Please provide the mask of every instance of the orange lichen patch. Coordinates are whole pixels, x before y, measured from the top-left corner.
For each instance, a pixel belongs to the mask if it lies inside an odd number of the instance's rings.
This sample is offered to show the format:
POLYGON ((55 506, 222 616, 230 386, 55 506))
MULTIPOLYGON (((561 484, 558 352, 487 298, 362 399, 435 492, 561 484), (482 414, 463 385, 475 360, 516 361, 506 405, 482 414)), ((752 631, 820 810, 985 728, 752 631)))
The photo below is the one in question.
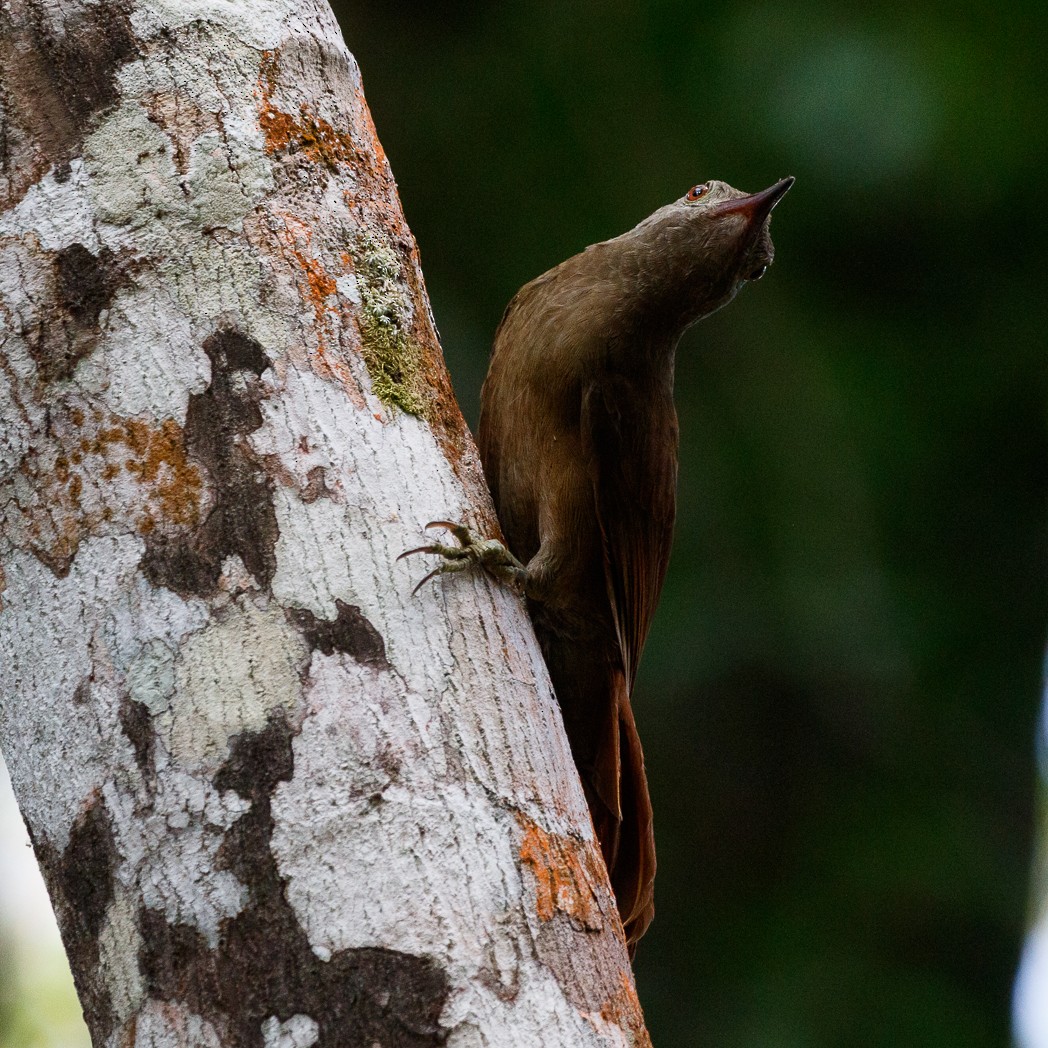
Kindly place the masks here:
POLYGON ((339 185, 344 212, 324 216, 325 251, 302 250, 309 238, 293 228, 295 222, 308 228, 310 216, 290 209, 274 216, 279 224, 288 223, 288 234, 271 224, 265 234, 278 237, 300 274, 300 287, 316 318, 317 349, 309 354, 308 364, 317 374, 339 382, 357 407, 364 407, 359 369, 344 349, 347 333, 359 334, 361 355, 371 377, 371 389, 385 404, 411 412, 427 420, 442 451, 473 501, 484 506, 487 523, 497 528, 476 450, 456 401, 432 319, 415 242, 405 220, 394 181, 359 80, 352 77, 339 112, 326 121, 314 107, 279 101, 294 98, 297 85, 278 50, 263 52, 256 91, 260 125, 269 155, 297 156, 328 172, 353 170, 353 185, 339 185), (406 309, 393 318, 331 295, 332 279, 354 273, 362 296, 360 243, 367 239, 390 247, 398 256, 402 271, 394 281, 403 287, 406 309), (338 248, 331 242, 340 226, 343 238, 338 248), (356 241, 357 248, 344 251, 346 236, 356 241), (407 365, 389 366, 390 358, 406 359, 407 365), (356 320, 354 333, 346 322, 356 320))
POLYGON ((326 273, 318 260, 304 257, 300 252, 295 252, 304 273, 308 290, 307 297, 319 317, 326 308, 328 298, 337 292, 336 280, 326 273))
POLYGON ((99 427, 94 434, 79 441, 82 470, 70 482, 71 493, 79 494, 84 479, 93 484, 98 480, 112 482, 121 474, 121 467, 134 478, 145 497, 146 507, 140 518, 142 522, 155 516, 175 526, 195 526, 199 521, 203 482, 199 469, 187 460, 182 428, 170 418, 156 428, 140 420, 111 418, 108 423, 99 427))
POLYGON ((111 522, 146 534, 159 527, 179 529, 198 525, 206 496, 201 470, 187 459, 182 428, 170 418, 157 426, 138 420, 92 414, 89 421, 82 410, 63 414, 57 411, 53 434, 56 443, 30 451, 19 466, 35 493, 28 502, 16 502, 14 508, 28 544, 44 562, 61 571, 75 555, 81 541, 111 522), (75 448, 68 456, 58 449, 75 448))
POLYGON ((520 858, 532 875, 536 894, 536 910, 540 921, 549 921, 559 913, 567 916, 593 931, 603 929, 604 921, 600 900, 600 886, 605 877, 601 858, 595 844, 548 832, 519 812, 517 819, 523 835, 519 852, 520 858))
POLYGON ((279 69, 279 56, 277 51, 272 50, 263 52, 258 85, 260 99, 259 120, 265 139, 266 153, 301 153, 314 163, 322 163, 334 170, 340 164, 355 164, 359 162, 360 154, 348 132, 340 132, 307 105, 301 104, 297 115, 286 114, 274 106, 272 101, 279 69))
POLYGON ((364 139, 371 143, 375 160, 375 167, 380 170, 388 168, 387 158, 378 136, 371 112, 364 95, 362 85, 358 85, 355 91, 355 99, 364 127, 364 139))
POLYGON ((646 1029, 642 1010, 636 991, 634 981, 630 973, 624 970, 619 972, 619 989, 602 1005, 600 1016, 605 1022, 613 1024, 633 1035, 632 1045, 636 1048, 651 1048, 652 1042, 646 1029))
MULTIPOLYGON (((166 419, 159 429, 152 429, 138 420, 125 420, 124 427, 128 446, 136 456, 125 466, 148 492, 152 511, 163 521, 174 525, 195 526, 199 523, 201 503, 202 481, 199 469, 187 461, 182 428, 172 419, 166 419)), ((156 524, 151 512, 141 518, 140 528, 147 522, 150 531, 156 524)))
POLYGON ((317 346, 315 355, 308 363, 320 376, 339 382, 346 390, 357 407, 363 407, 364 401, 356 381, 347 365, 332 348, 337 343, 336 332, 340 317, 336 296, 337 292, 336 278, 329 273, 320 259, 316 258, 312 252, 313 232, 308 225, 290 214, 277 216, 281 222, 274 229, 281 250, 298 274, 298 288, 301 299, 313 312, 317 346))

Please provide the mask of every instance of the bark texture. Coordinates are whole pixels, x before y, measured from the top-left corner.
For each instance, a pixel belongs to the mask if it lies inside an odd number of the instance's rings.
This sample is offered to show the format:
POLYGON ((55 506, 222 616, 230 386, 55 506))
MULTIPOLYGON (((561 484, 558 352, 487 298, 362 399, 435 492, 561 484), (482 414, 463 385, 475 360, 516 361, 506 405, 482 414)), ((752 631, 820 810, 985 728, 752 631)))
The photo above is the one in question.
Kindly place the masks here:
POLYGON ((359 74, 327 5, 317 0, 13 0, 0 6, 0 586, 0 743, 54 902, 95 1046, 428 1046, 647 1045, 612 897, 542 660, 521 603, 483 578, 458 577, 410 596, 419 565, 394 562, 429 519, 457 517, 488 533, 495 527, 474 449, 450 391, 412 240, 361 91, 359 74))

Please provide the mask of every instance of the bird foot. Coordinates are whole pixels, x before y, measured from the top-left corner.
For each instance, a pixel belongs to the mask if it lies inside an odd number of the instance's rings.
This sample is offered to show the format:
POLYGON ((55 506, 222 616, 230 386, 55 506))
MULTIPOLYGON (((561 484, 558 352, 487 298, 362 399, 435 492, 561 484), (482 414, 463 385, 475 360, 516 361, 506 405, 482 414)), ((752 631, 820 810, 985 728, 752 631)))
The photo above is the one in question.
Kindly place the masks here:
POLYGON ((464 524, 446 521, 434 521, 426 524, 427 529, 440 527, 449 530, 458 542, 457 547, 436 542, 405 551, 397 560, 420 553, 440 556, 444 561, 423 577, 413 590, 413 596, 428 581, 435 576, 482 567, 499 580, 506 583, 523 592, 528 572, 500 541, 492 539, 481 539, 473 534, 464 524))

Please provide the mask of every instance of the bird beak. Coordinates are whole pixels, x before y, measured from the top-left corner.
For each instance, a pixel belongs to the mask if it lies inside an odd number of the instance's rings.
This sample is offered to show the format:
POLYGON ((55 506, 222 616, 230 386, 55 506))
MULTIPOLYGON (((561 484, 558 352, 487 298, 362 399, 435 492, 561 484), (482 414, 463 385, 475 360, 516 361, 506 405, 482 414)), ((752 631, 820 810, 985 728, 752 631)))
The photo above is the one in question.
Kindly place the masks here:
POLYGON ((789 176, 761 192, 725 202, 718 205, 714 209, 720 214, 740 214, 749 220, 753 227, 759 229, 775 206, 795 182, 794 176, 789 176))

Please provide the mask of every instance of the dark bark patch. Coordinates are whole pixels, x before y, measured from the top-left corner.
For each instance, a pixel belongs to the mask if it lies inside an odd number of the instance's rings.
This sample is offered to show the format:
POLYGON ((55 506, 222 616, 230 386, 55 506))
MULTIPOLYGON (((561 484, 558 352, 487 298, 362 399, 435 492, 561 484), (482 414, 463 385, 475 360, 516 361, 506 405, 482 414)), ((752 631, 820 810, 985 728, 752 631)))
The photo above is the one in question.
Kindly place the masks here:
POLYGON ((337 651, 350 655, 360 663, 378 669, 389 669, 383 638, 357 606, 349 605, 336 598, 337 616, 332 620, 320 619, 307 609, 289 609, 287 613, 289 620, 302 634, 311 650, 318 650, 328 656, 337 651))
POLYGON ((218 789, 232 789, 251 802, 251 809, 232 826, 220 853, 220 862, 248 887, 251 899, 242 913, 224 922, 219 946, 213 950, 196 930, 184 925, 170 925, 160 912, 144 909, 141 915, 143 943, 140 961, 151 997, 178 1000, 216 1026, 226 1044, 243 1048, 263 1048, 262 1024, 272 1015, 283 1022, 300 1013, 318 1022, 318 1048, 424 1048, 444 1043, 445 1035, 438 1022, 450 987, 445 973, 432 961, 391 950, 372 948, 340 951, 324 962, 315 955, 289 903, 270 846, 273 829, 270 798, 278 783, 290 779, 293 769, 292 730, 282 710, 276 710, 263 731, 242 733, 232 742, 230 756, 213 781, 218 789))
POLYGON ((124 4, 104 2, 83 6, 59 25, 54 14, 48 17, 31 7, 26 17, 3 16, 0 24, 0 80, 8 100, 5 116, 20 123, 19 149, 4 166, 3 173, 11 178, 11 203, 17 201, 48 166, 62 166, 79 153, 85 135, 96 125, 99 115, 114 106, 120 98, 115 76, 122 65, 138 57, 137 45, 124 4))
POLYGON ((258 342, 234 329, 223 329, 208 337, 204 343, 204 348, 214 368, 217 368, 220 374, 227 375, 233 370, 253 371, 258 377, 271 363, 258 342))
POLYGON ((46 60, 50 84, 75 126, 82 130, 89 126, 93 118, 116 104, 119 97, 115 76, 120 67, 138 56, 137 44, 123 5, 103 2, 83 8, 81 12, 68 19, 60 36, 39 22, 30 32, 38 52, 46 60))
POLYGON ((199 531, 190 539, 180 537, 174 538, 160 534, 147 535, 145 552, 140 567, 147 579, 155 585, 166 587, 183 596, 207 596, 215 592, 221 571, 221 559, 198 548, 197 539, 201 537, 199 531))
POLYGON ((149 535, 141 568, 153 584, 165 586, 184 596, 209 596, 215 592, 224 558, 236 554, 263 589, 268 587, 276 568, 275 547, 278 531, 270 480, 244 439, 262 425, 260 376, 270 363, 258 342, 233 329, 223 329, 208 337, 202 345, 211 362, 212 378, 207 390, 190 397, 185 428, 186 449, 189 456, 207 467, 214 503, 206 520, 188 536, 149 535))
POLYGON ((68 576, 76 553, 64 553, 47 550, 36 545, 29 545, 30 552, 43 564, 48 568, 56 578, 63 579, 68 576))
POLYGON ((83 1011, 95 1044, 103 1044, 111 1034, 115 1019, 108 990, 100 968, 99 940, 114 893, 115 871, 120 861, 109 816, 101 797, 96 796, 93 802, 74 824, 65 850, 59 855, 56 849, 32 838, 39 862, 46 878, 83 1011))
POLYGON ((83 244, 75 243, 57 252, 54 259, 54 268, 57 286, 57 303, 75 320, 82 325, 93 327, 97 322, 102 310, 107 307, 117 289, 123 281, 121 270, 113 264, 113 253, 104 247, 97 257, 83 244))
POLYGON ((85 942, 97 940, 102 930, 107 910, 113 898, 114 873, 119 860, 108 812, 102 799, 98 798, 75 823, 58 869, 59 885, 64 899, 77 914, 77 928, 85 942))
MULTIPOLYGON (((254 812, 258 819, 258 806, 266 807, 265 821, 270 832, 273 824, 269 815, 269 798, 278 783, 291 780, 293 769, 293 755, 292 742, 295 732, 289 723, 284 708, 277 708, 270 715, 266 728, 260 731, 241 733, 231 740, 229 756, 214 777, 214 787, 220 791, 232 790, 253 804, 252 811, 237 821, 237 827, 254 812)), ((268 833, 265 841, 268 847, 268 833)))
POLYGON ((323 466, 316 466, 308 472, 306 485, 301 489, 300 496, 303 502, 309 504, 315 502, 322 497, 328 497, 329 493, 326 486, 326 472, 323 466))
POLYGON ((57 252, 53 258, 54 302, 57 308, 38 322, 34 331, 27 332, 30 351, 37 365, 40 377, 44 382, 66 379, 72 375, 78 362, 95 348, 98 338, 97 326, 101 312, 107 307, 118 289, 127 283, 126 275, 109 250, 104 248, 97 257, 82 244, 75 243, 57 252))
POLYGON ((136 763, 147 785, 151 787, 155 776, 155 750, 156 736, 150 711, 144 704, 124 697, 119 708, 119 716, 122 729, 132 746, 135 756, 136 763))

